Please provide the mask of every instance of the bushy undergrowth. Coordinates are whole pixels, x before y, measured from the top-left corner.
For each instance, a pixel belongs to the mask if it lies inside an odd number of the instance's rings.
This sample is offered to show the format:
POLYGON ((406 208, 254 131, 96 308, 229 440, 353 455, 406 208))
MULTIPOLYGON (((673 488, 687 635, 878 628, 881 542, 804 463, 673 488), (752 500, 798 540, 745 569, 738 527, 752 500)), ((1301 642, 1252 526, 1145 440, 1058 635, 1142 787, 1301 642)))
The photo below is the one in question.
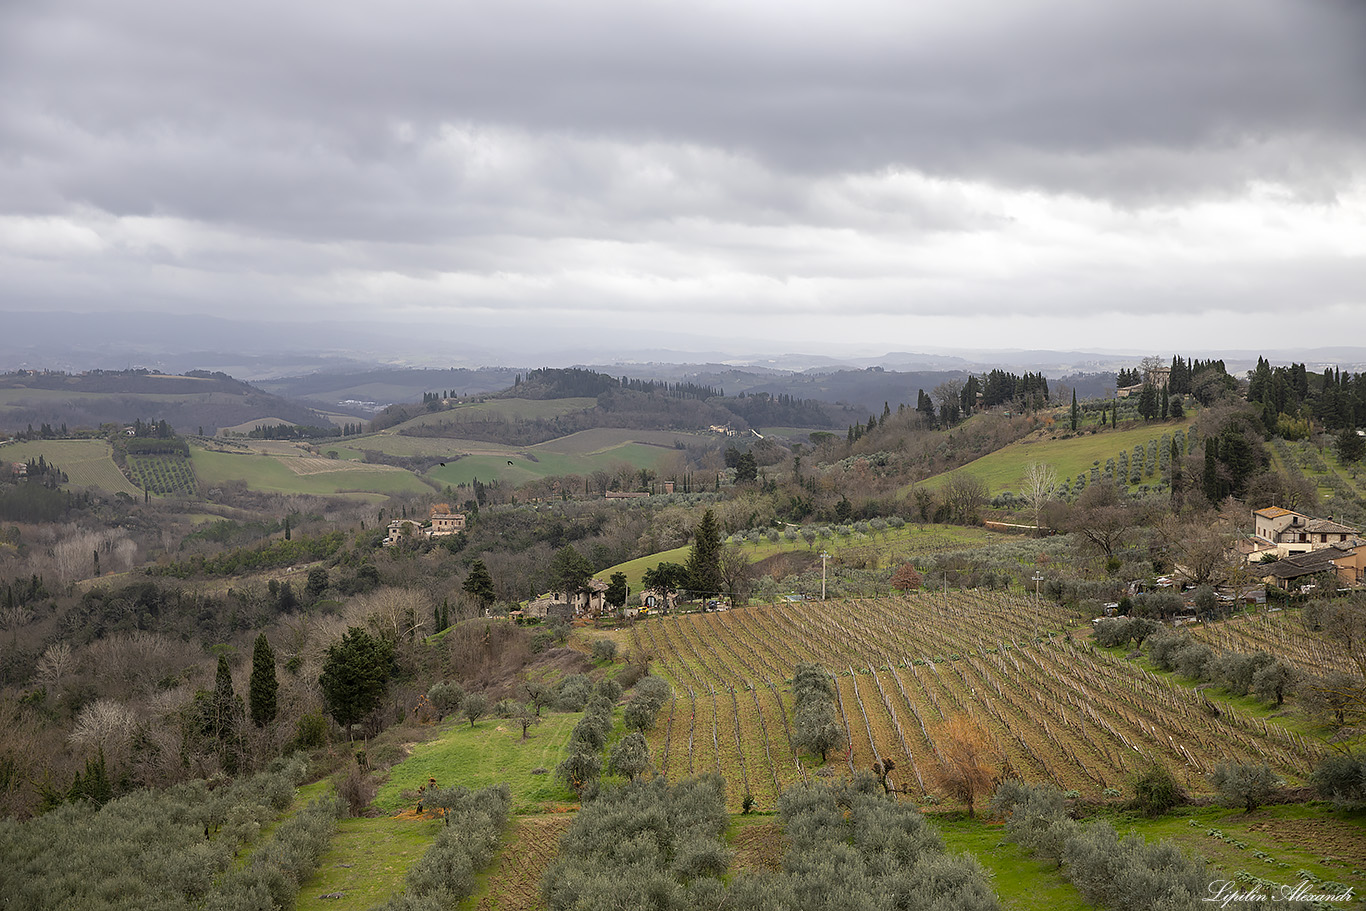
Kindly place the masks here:
POLYGON ((212 789, 206 781, 195 781, 163 791, 140 791, 111 801, 98 810, 89 802, 63 805, 37 819, 22 823, 12 820, 0 821, 0 896, 7 911, 79 911, 83 909, 195 909, 209 894, 215 877, 228 868, 240 847, 256 838, 262 825, 290 805, 303 771, 302 761, 281 762, 264 773, 212 789))
POLYGON ((407 875, 405 891, 383 906, 383 911, 442 911, 453 907, 474 890, 476 872, 490 862, 498 846, 501 831, 507 820, 511 793, 505 784, 471 793, 463 788, 444 789, 433 794, 428 802, 445 810, 445 825, 432 845, 407 875))
POLYGON ((1207 883, 1204 866, 1165 842, 1149 844, 1137 833, 1121 837, 1107 820, 1082 824, 1068 818, 1062 793, 1048 785, 1031 786, 1009 781, 999 788, 993 800, 994 811, 1006 816, 1007 835, 1032 853, 1059 863, 1065 875, 1089 901, 1110 909, 1160 908, 1166 911, 1193 911, 1204 906, 1207 883))

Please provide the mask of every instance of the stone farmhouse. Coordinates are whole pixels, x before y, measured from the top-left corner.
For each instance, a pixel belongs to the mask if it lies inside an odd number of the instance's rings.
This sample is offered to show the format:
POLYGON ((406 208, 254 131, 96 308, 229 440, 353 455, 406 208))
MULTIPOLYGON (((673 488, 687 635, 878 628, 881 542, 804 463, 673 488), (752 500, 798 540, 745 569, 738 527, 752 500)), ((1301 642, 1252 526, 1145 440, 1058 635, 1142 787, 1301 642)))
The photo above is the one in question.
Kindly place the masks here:
POLYGON ((390 522, 386 536, 382 543, 386 546, 392 546, 403 541, 414 541, 457 534, 466 530, 466 518, 464 514, 452 512, 448 504, 436 504, 431 508, 428 521, 424 524, 412 519, 401 519, 390 522))
POLYGON ((1249 541, 1248 559, 1256 564, 1274 554, 1275 562, 1265 563, 1263 579, 1266 583, 1288 590, 1309 576, 1334 572, 1341 587, 1366 583, 1366 546, 1354 528, 1328 519, 1313 518, 1282 507, 1269 507, 1253 512, 1255 530, 1249 541))
POLYGON ((589 579, 584 589, 570 594, 563 592, 551 592, 544 596, 530 601, 522 613, 524 617, 532 619, 594 617, 603 613, 608 608, 605 596, 608 584, 597 579, 589 579))
POLYGON ((1327 519, 1312 518, 1282 507, 1268 507, 1253 512, 1254 526, 1253 541, 1264 550, 1273 550, 1282 558, 1338 544, 1344 544, 1357 540, 1358 529, 1327 519))

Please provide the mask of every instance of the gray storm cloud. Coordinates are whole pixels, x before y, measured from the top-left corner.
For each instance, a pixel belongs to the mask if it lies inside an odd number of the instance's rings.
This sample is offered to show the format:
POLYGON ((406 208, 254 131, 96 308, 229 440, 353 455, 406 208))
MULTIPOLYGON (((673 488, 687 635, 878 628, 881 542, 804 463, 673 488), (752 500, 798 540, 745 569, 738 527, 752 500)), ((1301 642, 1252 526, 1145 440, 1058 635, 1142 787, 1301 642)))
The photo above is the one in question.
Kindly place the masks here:
POLYGON ((330 3, 174 5, 136 1, 5 5, 0 17, 0 247, 5 309, 224 308, 263 316, 328 312, 337 320, 383 307, 400 319, 450 321, 472 313, 531 312, 578 325, 666 326, 689 314, 721 314, 786 348, 878 326, 959 331, 990 315, 1003 337, 1077 346, 1115 315, 1145 311, 1226 326, 1228 313, 1275 315, 1293 297, 1299 313, 1353 313, 1366 285, 1366 10, 1350 0, 1178 2, 967 2, 948 7, 899 3, 330 3))

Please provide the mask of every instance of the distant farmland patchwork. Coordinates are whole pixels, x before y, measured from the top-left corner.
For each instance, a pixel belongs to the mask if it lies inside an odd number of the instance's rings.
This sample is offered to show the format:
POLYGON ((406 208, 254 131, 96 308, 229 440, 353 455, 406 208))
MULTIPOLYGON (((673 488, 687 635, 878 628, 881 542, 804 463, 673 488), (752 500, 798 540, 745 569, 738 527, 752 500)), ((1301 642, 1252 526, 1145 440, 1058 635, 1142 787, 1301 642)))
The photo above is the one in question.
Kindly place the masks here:
POLYGON ((210 486, 240 479, 253 489, 285 493, 301 493, 327 496, 342 494, 372 499, 392 494, 429 492, 431 488, 410 472, 392 466, 334 462, 332 470, 322 470, 318 459, 301 456, 285 457, 252 452, 236 453, 218 452, 192 447, 195 471, 201 482, 210 486), (300 471, 293 468, 294 461, 300 461, 300 471))
POLYGON ((104 439, 92 440, 63 440, 33 441, 0 446, 0 461, 13 462, 24 462, 37 459, 40 455, 47 461, 56 465, 67 474, 71 487, 94 487, 110 493, 122 492, 140 498, 143 492, 127 479, 112 460, 110 446, 104 439))

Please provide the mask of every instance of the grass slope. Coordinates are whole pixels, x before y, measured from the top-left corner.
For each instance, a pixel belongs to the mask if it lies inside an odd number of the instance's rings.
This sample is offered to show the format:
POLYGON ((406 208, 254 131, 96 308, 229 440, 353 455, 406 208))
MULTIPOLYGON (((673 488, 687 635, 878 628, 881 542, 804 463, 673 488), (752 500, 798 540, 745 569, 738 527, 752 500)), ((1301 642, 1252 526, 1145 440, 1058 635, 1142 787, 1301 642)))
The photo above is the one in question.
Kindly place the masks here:
POLYGON ((932 822, 943 838, 950 854, 970 853, 988 870, 992 886, 1006 911, 1085 911, 1093 907, 1050 861, 1035 860, 1016 844, 1007 841, 1004 826, 985 821, 980 817, 971 819, 961 814, 944 814, 931 817, 932 822))
POLYGON ((368 499, 379 499, 388 495, 406 492, 419 493, 431 489, 411 473, 395 467, 379 465, 359 469, 349 463, 335 470, 301 474, 292 469, 286 462, 287 457, 256 453, 234 453, 211 451, 192 446, 191 452, 196 476, 205 484, 212 485, 234 480, 244 481, 251 489, 275 492, 313 494, 327 496, 343 494, 364 496, 368 499))
POLYGON ((442 825, 441 820, 409 817, 382 817, 378 818, 354 818, 342 820, 318 870, 301 888, 295 911, 366 911, 384 902, 402 887, 408 869, 426 852, 442 825), (336 899, 322 897, 341 893, 336 899))
MULTIPOLYGON (((784 537, 778 542, 740 545, 752 564, 782 552, 827 552, 836 563, 849 551, 875 551, 880 566, 914 560, 917 556, 949 550, 972 547, 1007 539, 1005 535, 975 527, 929 524, 922 526, 908 525, 900 529, 890 529, 883 534, 838 536, 819 538, 810 546, 803 540, 789 541, 784 537)), ((596 574, 596 578, 607 582, 615 571, 624 573, 633 593, 640 590, 644 572, 663 562, 686 563, 692 545, 685 546, 628 561, 605 569, 596 574)))
POLYGON ((457 785, 474 790, 506 781, 513 791, 512 813, 524 813, 575 800, 573 795, 554 777, 553 770, 565 757, 570 732, 582 713, 543 713, 543 723, 530 729, 528 740, 522 742, 520 726, 508 720, 485 717, 472 728, 468 723, 448 720, 441 738, 414 746, 411 756, 392 768, 388 780, 381 786, 373 805, 390 813, 409 807, 411 803, 400 795, 405 790, 415 791, 433 777, 443 787, 457 785), (549 770, 544 774, 531 774, 537 767, 549 770))
MULTIPOLYGON (((1130 429, 1081 434, 1069 437, 1028 438, 1018 441, 973 461, 959 470, 972 474, 985 482, 992 494, 1008 491, 1019 492, 1028 466, 1036 462, 1051 466, 1058 474, 1059 480, 1072 479, 1083 473, 1089 474, 1094 462, 1098 460, 1103 467, 1108 459, 1117 458, 1121 452, 1131 453, 1135 445, 1145 445, 1151 440, 1159 440, 1164 435, 1188 428, 1192 421, 1157 422, 1130 429)), ((936 488, 943 483, 947 475, 942 473, 923 482, 926 487, 936 488)), ((901 490, 902 495, 909 494, 912 484, 901 490)), ((1156 474, 1153 479, 1145 478, 1145 483, 1156 483, 1156 474)))

